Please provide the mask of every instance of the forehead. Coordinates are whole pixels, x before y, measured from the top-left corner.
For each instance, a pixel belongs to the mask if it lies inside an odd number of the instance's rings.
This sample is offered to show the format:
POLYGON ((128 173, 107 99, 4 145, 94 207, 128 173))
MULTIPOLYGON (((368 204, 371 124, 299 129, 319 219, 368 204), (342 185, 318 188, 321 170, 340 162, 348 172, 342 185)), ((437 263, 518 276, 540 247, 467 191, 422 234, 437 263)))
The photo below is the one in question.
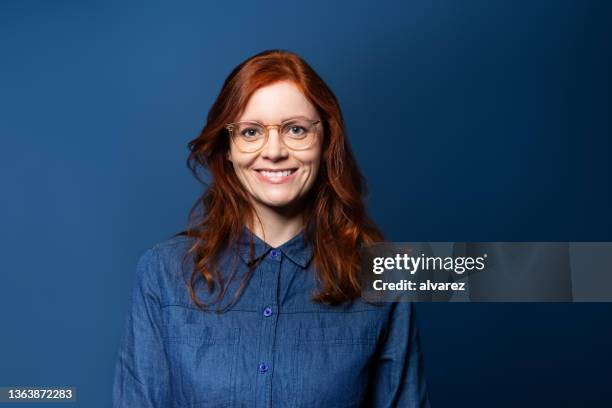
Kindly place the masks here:
POLYGON ((244 111, 238 120, 256 120, 267 124, 278 123, 286 119, 296 116, 302 116, 313 119, 317 119, 316 109, 297 87, 293 83, 286 81, 271 84, 260 88, 254 92, 248 101, 244 111))

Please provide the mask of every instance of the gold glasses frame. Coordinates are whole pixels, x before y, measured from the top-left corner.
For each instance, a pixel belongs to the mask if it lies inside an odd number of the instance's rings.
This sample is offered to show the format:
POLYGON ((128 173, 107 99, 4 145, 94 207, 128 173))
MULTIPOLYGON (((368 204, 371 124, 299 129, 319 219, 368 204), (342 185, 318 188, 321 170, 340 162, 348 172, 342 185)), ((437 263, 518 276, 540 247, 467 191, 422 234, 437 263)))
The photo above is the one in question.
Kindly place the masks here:
POLYGON ((239 137, 233 131, 241 125, 246 125, 251 124, 259 126, 265 129, 263 142, 262 142, 261 146, 253 150, 246 150, 240 149, 239 143, 235 143, 239 150, 246 153, 253 153, 263 149, 266 145, 269 138, 270 128, 276 128, 282 142, 288 149, 296 151, 306 150, 312 147, 317 135, 318 125, 322 122, 319 120, 313 120, 302 117, 294 117, 296 118, 291 118, 284 121, 280 124, 269 124, 267 125, 255 120, 233 122, 225 125, 225 129, 227 129, 232 139, 239 137), (298 148, 290 147, 285 141, 281 131, 283 127, 299 120, 308 122, 314 127, 315 137, 309 145, 303 148, 298 148))

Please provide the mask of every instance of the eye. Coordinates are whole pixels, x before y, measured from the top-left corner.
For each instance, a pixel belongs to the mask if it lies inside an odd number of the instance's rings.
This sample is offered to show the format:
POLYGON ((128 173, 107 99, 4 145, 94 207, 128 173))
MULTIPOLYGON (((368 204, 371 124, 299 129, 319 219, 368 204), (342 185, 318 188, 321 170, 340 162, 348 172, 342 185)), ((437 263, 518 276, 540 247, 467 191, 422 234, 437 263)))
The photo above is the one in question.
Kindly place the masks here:
POLYGON ((254 138, 258 136, 262 133, 261 130, 256 127, 248 127, 240 130, 240 135, 246 138, 254 138))
POLYGON ((284 132, 289 136, 295 137, 299 137, 303 136, 307 134, 307 129, 303 126, 296 124, 288 124, 285 129, 284 132))
POLYGON ((292 126, 290 129, 290 133, 298 135, 303 133, 306 131, 303 127, 299 126, 292 126))

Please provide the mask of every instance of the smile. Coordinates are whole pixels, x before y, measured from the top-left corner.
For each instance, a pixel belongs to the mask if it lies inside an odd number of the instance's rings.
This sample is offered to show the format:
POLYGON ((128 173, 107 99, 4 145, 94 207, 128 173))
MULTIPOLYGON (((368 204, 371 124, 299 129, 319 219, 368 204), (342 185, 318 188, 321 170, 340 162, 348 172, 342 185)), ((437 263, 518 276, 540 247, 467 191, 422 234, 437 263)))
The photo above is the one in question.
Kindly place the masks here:
POLYGON ((279 184, 287 182, 291 180, 295 174, 297 169, 293 168, 294 169, 281 169, 277 170, 273 169, 259 169, 255 170, 257 174, 259 179, 265 182, 275 184, 279 184))

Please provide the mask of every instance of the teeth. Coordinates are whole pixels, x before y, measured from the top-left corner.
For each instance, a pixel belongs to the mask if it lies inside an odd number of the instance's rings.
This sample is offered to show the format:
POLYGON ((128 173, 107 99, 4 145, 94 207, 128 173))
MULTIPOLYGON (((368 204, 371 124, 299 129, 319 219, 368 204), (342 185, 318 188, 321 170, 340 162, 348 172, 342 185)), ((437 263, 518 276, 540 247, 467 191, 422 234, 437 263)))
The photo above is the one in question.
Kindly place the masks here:
POLYGON ((283 171, 267 171, 263 170, 259 172, 266 177, 271 178, 276 178, 285 177, 291 174, 294 171, 289 170, 283 171))

